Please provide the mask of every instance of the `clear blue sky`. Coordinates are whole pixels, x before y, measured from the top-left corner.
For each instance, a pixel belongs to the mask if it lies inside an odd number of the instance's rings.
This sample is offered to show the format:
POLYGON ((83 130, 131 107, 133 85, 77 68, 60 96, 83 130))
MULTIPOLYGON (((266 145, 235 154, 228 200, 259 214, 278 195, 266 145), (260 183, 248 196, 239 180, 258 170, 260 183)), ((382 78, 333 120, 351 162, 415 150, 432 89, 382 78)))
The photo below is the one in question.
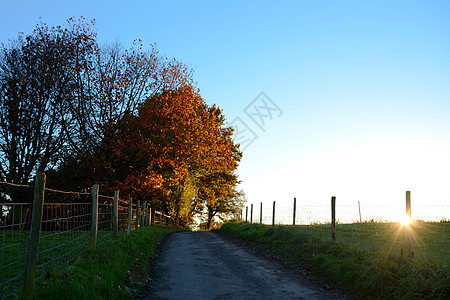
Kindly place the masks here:
POLYGON ((102 42, 120 41, 125 47, 138 37, 148 44, 156 42, 161 53, 181 60, 195 69, 195 78, 206 102, 220 105, 230 122, 239 116, 259 137, 244 150, 244 157, 238 172, 250 203, 278 201, 289 206, 294 195, 301 201, 328 205, 330 196, 335 195, 340 203, 353 204, 357 201, 382 204, 403 203, 405 189, 412 190, 413 204, 450 205, 450 45, 450 1, 22 1, 0 1, 0 42, 5 42, 19 32, 30 33, 41 17, 47 24, 60 25, 70 16, 96 18, 99 38, 102 42), (244 109, 263 91, 283 112, 266 122, 264 132, 245 114, 244 109))

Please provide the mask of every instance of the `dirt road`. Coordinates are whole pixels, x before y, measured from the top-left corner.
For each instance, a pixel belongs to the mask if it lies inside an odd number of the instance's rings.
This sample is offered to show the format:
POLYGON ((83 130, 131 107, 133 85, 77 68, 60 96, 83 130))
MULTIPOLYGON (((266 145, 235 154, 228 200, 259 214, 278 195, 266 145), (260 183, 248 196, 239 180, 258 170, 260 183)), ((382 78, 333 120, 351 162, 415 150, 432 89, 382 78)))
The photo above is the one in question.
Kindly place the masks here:
POLYGON ((179 232, 171 235, 164 241, 159 255, 152 267, 151 274, 152 280, 143 299, 337 299, 331 293, 316 286, 294 271, 270 259, 254 253, 248 249, 230 241, 217 233, 209 232, 179 232))

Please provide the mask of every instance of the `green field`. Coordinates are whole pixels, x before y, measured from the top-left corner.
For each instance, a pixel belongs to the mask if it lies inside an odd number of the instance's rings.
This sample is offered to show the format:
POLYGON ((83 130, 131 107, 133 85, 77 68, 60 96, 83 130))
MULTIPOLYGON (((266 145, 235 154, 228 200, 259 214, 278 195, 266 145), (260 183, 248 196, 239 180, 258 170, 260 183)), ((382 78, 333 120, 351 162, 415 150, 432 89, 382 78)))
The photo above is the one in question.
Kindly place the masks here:
MULTIPOLYGON (((438 265, 448 265, 449 259, 450 239, 450 223, 444 222, 414 222, 407 226, 403 226, 398 223, 365 222, 367 223, 339 224, 336 225, 336 242, 341 244, 344 247, 352 247, 370 253, 384 257, 398 257, 403 255, 408 256, 407 230, 411 235, 412 247, 416 261, 438 265)), ((312 238, 323 241, 329 241, 331 238, 331 224, 324 224, 322 225, 306 225, 293 227, 292 230, 297 231, 303 234, 310 232, 312 238)))
POLYGON ((336 230, 336 241, 331 241, 331 226, 327 224, 319 225, 275 226, 241 223, 231 223, 223 225, 221 230, 251 243, 257 248, 308 274, 312 278, 318 281, 336 284, 357 295, 378 299, 449 299, 450 282, 448 266, 450 259, 450 223, 446 222, 436 223, 416 222, 407 227, 396 223, 370 223, 338 224, 336 230), (409 254, 406 237, 407 229, 411 232, 414 255, 409 254))

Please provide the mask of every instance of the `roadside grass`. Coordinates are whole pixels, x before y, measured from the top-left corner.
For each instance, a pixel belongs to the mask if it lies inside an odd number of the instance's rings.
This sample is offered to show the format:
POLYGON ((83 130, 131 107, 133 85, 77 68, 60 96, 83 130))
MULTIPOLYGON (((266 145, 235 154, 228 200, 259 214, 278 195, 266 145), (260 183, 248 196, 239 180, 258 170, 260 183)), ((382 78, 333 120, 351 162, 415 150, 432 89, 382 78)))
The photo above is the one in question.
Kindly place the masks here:
MULTIPOLYGON (((36 277, 49 277, 55 269, 63 268, 76 260, 81 250, 88 244, 89 236, 89 231, 73 230, 64 232, 58 231, 41 231, 40 235, 39 248, 36 277)), ((0 298, 4 298, 6 295, 10 294, 16 297, 18 292, 22 287, 29 240, 29 231, 25 230, 20 231, 6 230, 2 230, 0 237, 0 298)), ((111 231, 99 231, 98 236, 99 244, 112 235, 111 231)))
POLYGON ((407 256, 406 229, 397 223, 375 223, 339 224, 336 231, 337 241, 332 242, 330 225, 271 226, 267 225, 242 223, 228 223, 221 226, 222 231, 249 242, 255 247, 271 255, 302 272, 306 273, 314 280, 331 282, 342 286, 350 292, 365 298, 378 299, 450 299, 450 281, 448 265, 450 258, 450 228, 449 223, 433 223, 419 222, 411 225, 414 241, 415 257, 407 256))
POLYGON ((73 264, 64 268, 48 277, 41 278, 36 285, 35 299, 127 299, 134 298, 147 281, 146 269, 150 260, 154 255, 155 249, 163 235, 184 229, 176 227, 151 226, 140 228, 129 235, 124 234, 108 239, 94 250, 84 250, 73 264))

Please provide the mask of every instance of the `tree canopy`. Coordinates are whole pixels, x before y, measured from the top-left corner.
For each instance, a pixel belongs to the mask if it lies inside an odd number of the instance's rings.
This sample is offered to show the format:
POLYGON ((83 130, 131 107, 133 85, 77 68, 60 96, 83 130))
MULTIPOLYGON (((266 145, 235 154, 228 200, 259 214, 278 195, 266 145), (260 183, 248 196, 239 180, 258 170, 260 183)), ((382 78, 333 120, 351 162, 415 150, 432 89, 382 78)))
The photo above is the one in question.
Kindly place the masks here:
MULTIPOLYGON (((104 193, 120 189, 122 196, 130 196, 149 201, 153 207, 171 214, 182 224, 189 224, 195 216, 207 212, 208 227, 216 214, 224 216, 243 206, 236 188, 239 181, 235 173, 242 154, 232 139, 233 129, 227 126, 223 112, 214 105, 207 105, 193 83, 192 71, 179 61, 161 56, 152 44, 146 51, 141 40, 135 41, 133 47, 125 50, 118 43, 100 47, 97 41, 94 21, 69 19, 65 26, 50 27, 42 23, 29 35, 21 35, 0 48, 0 176, 7 182, 29 184, 36 171, 48 172, 48 186, 75 191, 85 191, 95 183, 100 184, 104 193)), ((19 192, 1 187, 15 201, 22 200, 19 192)))

